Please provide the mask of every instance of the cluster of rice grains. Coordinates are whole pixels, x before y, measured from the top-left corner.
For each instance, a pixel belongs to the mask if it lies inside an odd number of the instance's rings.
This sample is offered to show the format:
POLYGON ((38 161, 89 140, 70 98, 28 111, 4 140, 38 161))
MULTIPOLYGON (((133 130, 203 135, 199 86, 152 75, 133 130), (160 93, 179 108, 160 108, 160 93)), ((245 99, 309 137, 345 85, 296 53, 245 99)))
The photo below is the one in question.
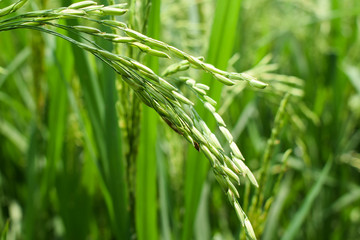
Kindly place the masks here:
MULTIPOLYGON (((113 20, 101 20, 97 16, 122 15, 127 13, 126 4, 120 4, 108 6, 100 5, 93 1, 83 1, 70 5, 69 7, 28 13, 0 21, 0 31, 21 28, 28 28, 45 32, 65 39, 96 56, 111 66, 134 91, 141 100, 148 106, 154 109, 165 121, 171 127, 193 145, 196 149, 204 154, 209 160, 217 180, 227 195, 250 239, 256 239, 252 226, 246 215, 238 202, 239 194, 234 184, 240 185, 239 175, 247 177, 253 185, 258 186, 255 178, 244 162, 245 160, 221 116, 215 111, 216 102, 207 95, 208 86, 197 82, 193 79, 186 77, 176 77, 170 78, 185 83, 187 87, 193 91, 195 95, 216 120, 218 128, 227 141, 231 149, 230 153, 226 153, 215 135, 197 113, 192 102, 173 84, 168 76, 181 71, 185 71, 191 68, 199 69, 210 74, 220 82, 226 85, 234 85, 238 80, 247 81, 252 87, 263 88, 267 85, 244 73, 232 73, 220 70, 213 66, 204 62, 202 58, 194 57, 176 48, 165 43, 148 37, 127 27, 125 23, 113 20), (115 44, 125 44, 140 49, 143 53, 163 58, 175 57, 181 59, 180 63, 171 65, 161 75, 136 60, 107 51, 102 48, 84 36, 84 33, 111 41, 115 44), (63 25, 56 22, 56 20, 70 18, 79 19, 112 28, 112 33, 104 32, 97 28, 80 25, 74 26, 63 25), (82 34, 83 42, 77 41, 56 31, 56 28, 66 29, 76 34, 82 34)), ((1 10, 5 15, 15 11, 25 2, 20 0, 7 10, 1 10)))

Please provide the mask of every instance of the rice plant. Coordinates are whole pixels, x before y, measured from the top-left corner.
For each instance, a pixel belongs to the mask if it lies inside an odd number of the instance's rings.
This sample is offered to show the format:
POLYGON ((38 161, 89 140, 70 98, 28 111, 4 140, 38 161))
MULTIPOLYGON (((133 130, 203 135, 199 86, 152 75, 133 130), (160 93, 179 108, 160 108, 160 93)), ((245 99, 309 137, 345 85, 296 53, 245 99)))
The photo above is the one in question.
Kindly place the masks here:
POLYGON ((353 1, 260 1, 172 1, 168 0, 88 1, 4 1, 0 2, 0 142, 0 238, 5 239, 195 239, 319 239, 356 238, 359 234, 357 227, 358 201, 357 164, 359 141, 358 118, 358 78, 356 50, 359 42, 354 29, 358 20, 358 9, 353 1), (325 230, 330 219, 331 224, 340 228, 325 230), (346 41, 342 34, 353 40, 346 41))

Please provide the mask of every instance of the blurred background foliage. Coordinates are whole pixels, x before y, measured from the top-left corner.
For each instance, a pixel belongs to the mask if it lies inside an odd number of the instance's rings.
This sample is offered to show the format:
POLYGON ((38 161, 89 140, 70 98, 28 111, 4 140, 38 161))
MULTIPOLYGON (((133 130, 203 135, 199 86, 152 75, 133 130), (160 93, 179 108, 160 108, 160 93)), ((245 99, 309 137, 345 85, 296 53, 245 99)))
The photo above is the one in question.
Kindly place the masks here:
MULTIPOLYGON (((0 239, 241 239, 245 237, 235 213, 210 172, 207 160, 170 128, 150 109, 141 105, 135 95, 115 75, 111 69, 94 57, 55 37, 28 30, 0 32, 0 239)), ((122 19, 135 29, 166 42, 196 56, 205 56, 206 61, 221 69, 239 72, 248 71, 270 85, 264 90, 256 90, 241 83, 233 87, 222 87, 206 76, 193 72, 193 77, 212 87, 210 95, 218 101, 218 108, 246 159, 246 163, 255 174, 260 184, 258 191, 244 181, 239 188, 241 204, 248 215, 259 239, 360 239, 360 2, 355 0, 227 0, 128 0, 130 12, 122 19)), ((54 1, 31 0, 20 12, 70 5, 72 0, 54 1)), ((99 43, 121 53, 142 59, 157 72, 164 71, 162 62, 149 57, 145 58, 130 50, 99 43)), ((199 112, 209 125, 215 127, 215 122, 199 107, 199 112)), ((12 1, 2 0, 0 7, 8 6, 12 1)), ((113 2, 102 0, 103 5, 113 2)))

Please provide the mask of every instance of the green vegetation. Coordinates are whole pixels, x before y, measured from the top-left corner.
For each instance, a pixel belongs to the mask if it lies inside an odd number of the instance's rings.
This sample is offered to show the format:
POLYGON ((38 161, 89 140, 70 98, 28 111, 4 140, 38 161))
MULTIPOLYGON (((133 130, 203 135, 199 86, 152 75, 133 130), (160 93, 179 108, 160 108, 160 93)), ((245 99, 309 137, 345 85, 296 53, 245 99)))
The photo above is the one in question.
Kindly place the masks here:
POLYGON ((196 0, 102 0, 96 1, 0 0, 0 239, 197 239, 360 239, 360 2, 353 0, 333 1, 263 0, 196 0))

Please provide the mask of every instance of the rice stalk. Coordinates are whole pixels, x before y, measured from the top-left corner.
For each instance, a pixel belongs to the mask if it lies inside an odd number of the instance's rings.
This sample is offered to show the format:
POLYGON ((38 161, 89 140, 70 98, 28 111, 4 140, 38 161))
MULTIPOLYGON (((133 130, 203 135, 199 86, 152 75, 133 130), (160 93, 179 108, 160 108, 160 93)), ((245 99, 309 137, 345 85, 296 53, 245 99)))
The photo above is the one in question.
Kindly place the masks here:
MULTIPOLYGON (((149 37, 128 27, 125 23, 114 20, 102 20, 98 17, 111 15, 116 16, 125 14, 128 10, 124 4, 105 6, 92 1, 83 1, 66 7, 27 13, 0 21, 0 31, 7 31, 17 29, 29 29, 44 32, 64 39, 99 58, 108 65, 134 90, 136 95, 148 106, 154 109, 171 128, 186 139, 196 150, 201 151, 208 159, 217 180, 227 196, 250 239, 256 239, 255 234, 248 218, 237 200, 240 196, 234 184, 239 185, 239 175, 246 176, 253 185, 259 187, 256 179, 244 162, 244 158, 228 129, 225 122, 215 109, 216 102, 205 93, 210 89, 207 85, 196 83, 196 81, 187 77, 167 78, 171 74, 191 68, 208 73, 220 83, 230 86, 235 85, 237 81, 246 81, 250 86, 261 89, 265 88, 267 85, 249 74, 223 71, 210 64, 204 62, 202 58, 195 57, 175 47, 163 42, 149 37), (108 51, 91 40, 88 36, 97 37, 109 41, 115 44, 122 44, 139 49, 144 54, 166 59, 175 58, 182 60, 179 65, 173 65, 161 75, 157 73, 143 63, 132 58, 108 51), (183 82, 194 92, 195 97, 201 101, 206 109, 211 113, 216 122, 221 133, 226 139, 231 150, 228 154, 219 142, 216 136, 202 119, 195 109, 196 104, 183 94, 176 85, 178 81, 183 82), (101 26, 106 26, 112 29, 112 33, 105 32, 95 27, 89 27, 85 25, 67 25, 56 23, 62 19, 76 19, 97 24, 101 26), (65 29, 81 37, 83 42, 61 33, 56 29, 65 29)), ((26 1, 21 1, 1 10, 3 16, 15 11, 26 1)))

